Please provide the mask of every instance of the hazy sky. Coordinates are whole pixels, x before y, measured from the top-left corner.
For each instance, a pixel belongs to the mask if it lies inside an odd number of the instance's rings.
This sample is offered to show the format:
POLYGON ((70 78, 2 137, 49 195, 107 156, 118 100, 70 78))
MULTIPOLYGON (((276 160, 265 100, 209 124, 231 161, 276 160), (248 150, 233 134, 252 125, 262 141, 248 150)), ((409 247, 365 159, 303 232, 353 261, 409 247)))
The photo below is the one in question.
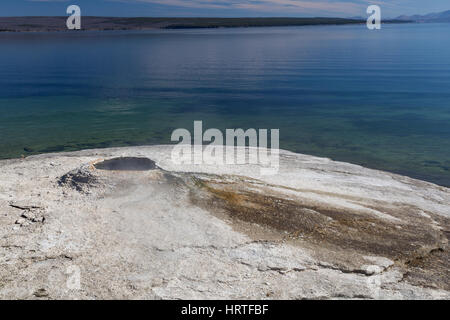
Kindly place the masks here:
POLYGON ((227 17, 234 16, 238 17, 247 16, 337 16, 343 17, 360 16, 366 16, 366 9, 369 4, 377 4, 381 6, 383 17, 393 17, 403 14, 421 14, 446 10, 450 10, 450 0, 445 0, 0 0, 0 16, 51 15, 65 15, 65 8, 70 4, 77 4, 82 8, 82 15, 117 16, 204 16, 227 17))

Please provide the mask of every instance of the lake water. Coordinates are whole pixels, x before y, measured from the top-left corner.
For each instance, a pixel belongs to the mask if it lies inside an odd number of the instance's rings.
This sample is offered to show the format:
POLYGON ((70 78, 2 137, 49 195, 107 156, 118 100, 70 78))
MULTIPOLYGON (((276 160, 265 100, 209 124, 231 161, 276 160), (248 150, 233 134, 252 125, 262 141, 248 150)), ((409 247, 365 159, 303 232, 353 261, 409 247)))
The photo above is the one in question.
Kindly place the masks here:
POLYGON ((321 156, 394 172, 450 186, 450 24, 403 24, 399 25, 384 25, 381 31, 370 31, 363 25, 347 26, 286 27, 130 32, 23 33, 0 33, 0 159, 46 152, 75 150, 98 147, 170 143, 170 135, 175 128, 193 129, 193 120, 203 120, 203 128, 280 128, 280 147, 297 152, 321 156))

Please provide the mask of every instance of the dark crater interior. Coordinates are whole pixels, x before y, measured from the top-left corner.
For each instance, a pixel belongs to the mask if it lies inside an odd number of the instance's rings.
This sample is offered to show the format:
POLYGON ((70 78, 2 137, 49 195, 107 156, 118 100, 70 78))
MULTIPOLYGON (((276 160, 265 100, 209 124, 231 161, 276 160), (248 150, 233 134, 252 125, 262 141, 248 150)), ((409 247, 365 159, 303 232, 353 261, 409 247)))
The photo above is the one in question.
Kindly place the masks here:
POLYGON ((132 157, 121 157, 119 158, 115 158, 103 161, 98 163, 94 165, 96 169, 103 170, 131 171, 144 171, 156 169, 157 167, 154 161, 150 159, 146 158, 132 157))

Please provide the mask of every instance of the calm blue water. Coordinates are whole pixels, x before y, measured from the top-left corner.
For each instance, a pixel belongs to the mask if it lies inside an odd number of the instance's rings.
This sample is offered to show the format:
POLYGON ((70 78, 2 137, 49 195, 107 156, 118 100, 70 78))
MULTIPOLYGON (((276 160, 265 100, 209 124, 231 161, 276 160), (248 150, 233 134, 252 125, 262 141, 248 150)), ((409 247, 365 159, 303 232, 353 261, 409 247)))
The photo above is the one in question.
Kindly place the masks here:
POLYGON ((280 147, 294 151, 326 157, 399 173, 450 186, 450 24, 407 24, 403 25, 384 25, 381 31, 369 31, 363 26, 334 26, 126 32, 37 33, 33 34, 0 33, 0 157, 5 158, 38 153, 100 147, 147 144, 169 143, 172 130, 179 127, 191 129, 195 120, 203 120, 204 128, 280 128, 280 147))

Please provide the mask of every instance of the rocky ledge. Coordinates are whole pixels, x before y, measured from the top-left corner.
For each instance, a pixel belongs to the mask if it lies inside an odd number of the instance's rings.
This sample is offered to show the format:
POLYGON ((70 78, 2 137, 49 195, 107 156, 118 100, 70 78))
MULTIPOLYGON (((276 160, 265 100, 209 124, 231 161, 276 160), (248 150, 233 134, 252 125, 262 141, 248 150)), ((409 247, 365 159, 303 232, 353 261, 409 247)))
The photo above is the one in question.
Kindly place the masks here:
POLYGON ((345 163, 283 151, 280 155, 280 172, 271 176, 260 176, 257 165, 224 166, 201 165, 175 165, 170 161, 171 146, 153 146, 80 151, 72 153, 50 154, 0 162, 0 298, 25 299, 161 299, 343 299, 450 299, 448 238, 450 234, 450 190, 425 182, 345 163))

